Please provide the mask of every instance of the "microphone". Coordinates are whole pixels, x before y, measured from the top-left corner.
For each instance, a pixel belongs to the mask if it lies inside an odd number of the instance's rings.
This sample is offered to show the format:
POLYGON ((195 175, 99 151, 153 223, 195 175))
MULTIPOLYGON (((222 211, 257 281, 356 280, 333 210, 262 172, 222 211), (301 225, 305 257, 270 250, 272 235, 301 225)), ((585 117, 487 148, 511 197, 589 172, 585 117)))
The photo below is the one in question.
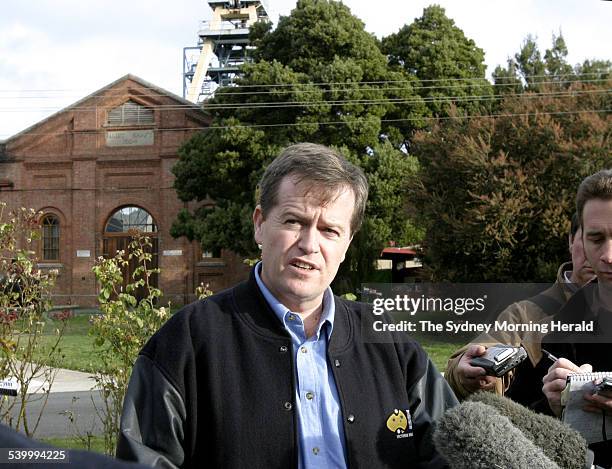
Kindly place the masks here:
POLYGON ((587 460, 587 443, 581 434, 559 420, 549 416, 536 413, 525 407, 509 399, 490 392, 479 392, 470 396, 469 400, 482 403, 494 408, 500 414, 508 418, 513 425, 517 428, 532 442, 543 451, 546 456, 563 468, 574 469, 583 469, 587 460))
POLYGON ((433 437, 434 444, 439 452, 447 461, 452 469, 489 469, 493 468, 514 469, 561 469, 558 465, 549 459, 545 454, 505 417, 499 413, 493 408, 481 402, 465 401, 460 405, 450 409, 441 417, 436 426, 433 437))

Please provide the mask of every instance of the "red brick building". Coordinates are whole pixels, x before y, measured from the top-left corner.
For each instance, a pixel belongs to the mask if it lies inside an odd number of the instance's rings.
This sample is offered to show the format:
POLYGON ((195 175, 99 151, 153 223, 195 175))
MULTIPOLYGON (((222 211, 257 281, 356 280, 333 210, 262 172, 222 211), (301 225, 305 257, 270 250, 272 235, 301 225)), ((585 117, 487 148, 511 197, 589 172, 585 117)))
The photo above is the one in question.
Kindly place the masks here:
POLYGON ((59 270, 54 304, 95 305, 98 286, 91 267, 98 256, 111 256, 128 242, 127 230, 136 229, 147 232, 152 237, 155 259, 162 271, 157 281, 167 300, 176 305, 194 300, 194 288, 201 282, 208 283, 215 292, 246 277, 247 269, 235 255, 224 252, 218 257, 202 252, 199 245, 183 238, 175 239, 168 232, 179 210, 187 205, 179 200, 173 187, 174 178, 171 169, 178 158, 178 148, 193 133, 208 125, 209 119, 196 105, 132 75, 127 75, 27 129, 0 143, 0 198, 11 208, 27 207, 42 212, 42 238, 40 242, 40 268, 55 268, 59 270))

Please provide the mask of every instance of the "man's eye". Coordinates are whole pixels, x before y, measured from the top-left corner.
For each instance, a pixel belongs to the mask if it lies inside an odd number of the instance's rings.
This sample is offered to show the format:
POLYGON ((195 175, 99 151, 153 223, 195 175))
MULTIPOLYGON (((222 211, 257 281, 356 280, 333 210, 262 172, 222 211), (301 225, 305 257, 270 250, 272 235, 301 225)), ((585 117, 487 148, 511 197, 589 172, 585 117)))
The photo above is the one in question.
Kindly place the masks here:
POLYGON ((288 219, 283 223, 288 224, 298 224, 299 222, 297 220, 293 219, 288 219))
POLYGON ((338 231, 335 230, 331 228, 326 228, 324 231, 330 234, 337 236, 339 235, 338 231))
POLYGON ((594 243, 597 244, 601 243, 603 239, 602 237, 590 237, 589 240, 594 243))

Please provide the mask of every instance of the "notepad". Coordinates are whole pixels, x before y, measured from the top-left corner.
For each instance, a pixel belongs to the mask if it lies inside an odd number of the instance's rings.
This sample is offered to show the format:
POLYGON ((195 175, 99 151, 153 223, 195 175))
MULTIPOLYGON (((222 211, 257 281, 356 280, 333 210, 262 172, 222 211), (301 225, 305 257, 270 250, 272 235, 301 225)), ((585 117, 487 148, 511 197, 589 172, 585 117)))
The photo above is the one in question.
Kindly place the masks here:
POLYGON ((584 394, 593 393, 595 386, 592 381, 606 377, 612 377, 612 372, 592 372, 588 373, 578 373, 572 374, 567 377, 567 385, 561 396, 561 403, 564 407, 563 416, 563 421, 582 434, 588 444, 594 443, 608 439, 612 440, 612 413, 608 413, 604 418, 604 413, 588 412, 583 410, 583 406, 585 405, 584 394), (606 434, 604 439, 604 428, 606 434))

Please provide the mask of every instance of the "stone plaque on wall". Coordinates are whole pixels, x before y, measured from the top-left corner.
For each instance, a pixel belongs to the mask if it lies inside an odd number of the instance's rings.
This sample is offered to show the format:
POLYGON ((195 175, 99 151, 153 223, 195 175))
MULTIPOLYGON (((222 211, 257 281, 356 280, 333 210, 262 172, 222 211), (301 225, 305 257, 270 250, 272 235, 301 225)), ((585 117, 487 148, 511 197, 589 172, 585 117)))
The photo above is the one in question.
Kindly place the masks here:
POLYGON ((124 131, 108 131, 106 134, 106 145, 111 147, 126 146, 149 146, 154 144, 154 130, 126 130, 124 131))

